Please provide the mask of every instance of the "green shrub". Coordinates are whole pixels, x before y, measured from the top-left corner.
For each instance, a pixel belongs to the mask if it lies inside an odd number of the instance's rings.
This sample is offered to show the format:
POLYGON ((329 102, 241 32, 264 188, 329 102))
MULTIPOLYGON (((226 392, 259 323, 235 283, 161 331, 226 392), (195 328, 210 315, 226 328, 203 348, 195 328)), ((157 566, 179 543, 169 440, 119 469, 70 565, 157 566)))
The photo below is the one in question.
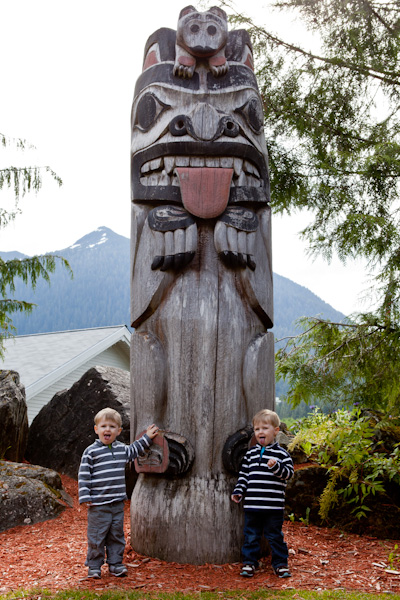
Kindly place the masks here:
POLYGON ((372 497, 385 492, 385 481, 393 481, 400 485, 400 443, 396 443, 391 451, 387 451, 378 433, 386 428, 392 431, 396 430, 396 425, 389 416, 377 423, 368 413, 364 414, 358 409, 351 411, 343 409, 329 415, 322 414, 318 409, 301 421, 299 429, 288 450, 300 447, 311 458, 326 468, 329 474, 329 480, 320 498, 319 514, 323 520, 327 519, 329 511, 341 499, 353 506, 352 512, 360 520, 370 511, 369 502, 372 497))

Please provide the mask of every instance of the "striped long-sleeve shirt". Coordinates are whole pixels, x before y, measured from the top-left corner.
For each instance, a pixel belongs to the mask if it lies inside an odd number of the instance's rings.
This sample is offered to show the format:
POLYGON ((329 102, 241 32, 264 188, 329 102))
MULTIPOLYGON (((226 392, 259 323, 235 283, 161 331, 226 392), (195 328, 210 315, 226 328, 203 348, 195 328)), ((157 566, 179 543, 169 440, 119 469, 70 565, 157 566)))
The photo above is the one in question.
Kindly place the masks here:
POLYGON ((89 502, 96 506, 126 499, 125 467, 126 463, 133 460, 139 455, 143 455, 153 442, 145 433, 141 438, 128 445, 117 440, 109 445, 105 445, 98 439, 85 450, 82 457, 78 475, 79 503, 89 502))
POLYGON ((262 446, 259 444, 249 449, 243 460, 237 483, 233 493, 244 496, 244 510, 267 510, 271 509, 280 510, 284 509, 285 501, 285 490, 287 482, 293 475, 294 470, 293 463, 290 454, 276 442, 266 446, 262 456, 261 454, 262 446), (267 463, 270 458, 274 458, 277 462, 272 468, 267 467, 267 463))

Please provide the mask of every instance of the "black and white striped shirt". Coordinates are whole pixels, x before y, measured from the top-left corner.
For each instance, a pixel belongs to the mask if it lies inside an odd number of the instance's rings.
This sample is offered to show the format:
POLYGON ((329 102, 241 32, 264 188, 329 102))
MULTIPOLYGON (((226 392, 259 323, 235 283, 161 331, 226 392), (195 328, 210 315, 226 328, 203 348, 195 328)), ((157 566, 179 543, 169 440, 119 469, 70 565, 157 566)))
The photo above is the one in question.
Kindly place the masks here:
POLYGON ((248 450, 243 460, 238 480, 233 493, 244 496, 244 510, 283 510, 285 503, 285 490, 287 482, 293 475, 294 471, 293 462, 289 453, 276 442, 273 444, 267 445, 261 457, 262 446, 258 444, 248 450), (267 463, 270 458, 274 458, 277 462, 272 468, 267 467, 267 463))
POLYGON ((126 463, 133 460, 139 455, 143 455, 153 442, 145 433, 141 438, 128 445, 116 440, 110 445, 105 445, 98 439, 85 450, 82 457, 78 475, 79 503, 89 502, 96 506, 126 499, 125 467, 126 463))

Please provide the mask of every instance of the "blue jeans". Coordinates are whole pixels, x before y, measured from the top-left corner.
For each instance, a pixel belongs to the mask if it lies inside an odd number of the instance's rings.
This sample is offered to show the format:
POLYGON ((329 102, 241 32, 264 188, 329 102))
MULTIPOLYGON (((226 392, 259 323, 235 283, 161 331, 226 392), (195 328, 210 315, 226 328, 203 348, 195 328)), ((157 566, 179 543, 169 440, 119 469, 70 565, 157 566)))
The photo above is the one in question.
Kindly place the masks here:
POLYGON ((260 555, 260 544, 263 533, 269 543, 271 551, 271 562, 274 569, 280 566, 287 566, 288 562, 288 549, 282 532, 282 528, 284 517, 284 511, 278 510, 245 510, 244 541, 242 548, 243 563, 253 565, 257 568, 260 555))

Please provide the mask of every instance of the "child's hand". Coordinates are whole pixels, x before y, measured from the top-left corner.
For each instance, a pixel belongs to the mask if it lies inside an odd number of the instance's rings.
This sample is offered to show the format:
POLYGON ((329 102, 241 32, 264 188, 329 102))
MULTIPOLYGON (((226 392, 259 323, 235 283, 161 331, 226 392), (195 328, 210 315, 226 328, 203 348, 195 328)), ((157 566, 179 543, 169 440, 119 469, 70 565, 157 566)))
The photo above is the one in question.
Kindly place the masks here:
POLYGON ((276 465, 277 462, 276 459, 272 458, 270 458, 267 463, 267 465, 270 469, 271 468, 276 465))
POLYGON ((232 494, 231 496, 231 500, 236 503, 240 503, 240 502, 242 499, 242 495, 240 494, 232 494))
POLYGON ((149 426, 146 431, 146 435, 151 439, 153 439, 158 434, 159 430, 158 426, 154 424, 153 424, 149 426))

